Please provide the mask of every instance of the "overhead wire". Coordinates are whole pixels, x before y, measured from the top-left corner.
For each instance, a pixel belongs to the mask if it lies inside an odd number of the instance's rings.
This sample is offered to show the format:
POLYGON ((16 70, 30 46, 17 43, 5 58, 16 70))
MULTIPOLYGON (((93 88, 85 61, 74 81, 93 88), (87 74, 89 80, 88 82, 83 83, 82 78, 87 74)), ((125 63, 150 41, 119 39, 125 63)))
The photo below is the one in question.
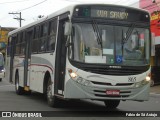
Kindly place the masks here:
MULTIPOLYGON (((38 3, 26 8, 19 10, 14 11, 16 12, 20 12, 34 7, 39 5, 40 4, 41 4, 47 1, 48 0, 44 0, 44 1, 38 3)), ((18 2, 23 2, 28 1, 30 0, 22 0, 20 1, 5 2, 1 3, 0 4, 15 3, 18 2)), ((7 16, 9 15, 4 16, 6 17, 0 18, 1 21, 9 17, 7 16)))
POLYGON ((47 1, 48 0, 44 0, 44 1, 38 3, 26 8, 19 10, 14 11, 16 12, 20 12, 34 7, 39 5, 40 4, 41 4, 47 1))
MULTIPOLYGON (((1 2, 0 5, 5 4, 12 4, 21 2, 32 1, 30 0, 16 0, 18 1, 6 2, 1 2)), ((4 20, 10 16, 8 15, 5 16, 1 18, 0 17, 0 21, 4 20)))
POLYGON ((1 4, 8 4, 13 3, 11 4, 15 3, 27 1, 31 1, 29 0, 21 0, 17 1, 7 2, 4 2, 0 3, 1 4))

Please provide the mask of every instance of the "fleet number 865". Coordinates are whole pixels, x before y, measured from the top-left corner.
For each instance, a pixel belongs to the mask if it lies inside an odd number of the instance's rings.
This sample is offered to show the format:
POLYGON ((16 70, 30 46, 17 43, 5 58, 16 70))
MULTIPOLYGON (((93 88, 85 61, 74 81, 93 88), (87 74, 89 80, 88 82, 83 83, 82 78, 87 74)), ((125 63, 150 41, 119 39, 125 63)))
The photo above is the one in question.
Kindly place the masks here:
POLYGON ((128 82, 136 82, 136 77, 128 77, 128 82))

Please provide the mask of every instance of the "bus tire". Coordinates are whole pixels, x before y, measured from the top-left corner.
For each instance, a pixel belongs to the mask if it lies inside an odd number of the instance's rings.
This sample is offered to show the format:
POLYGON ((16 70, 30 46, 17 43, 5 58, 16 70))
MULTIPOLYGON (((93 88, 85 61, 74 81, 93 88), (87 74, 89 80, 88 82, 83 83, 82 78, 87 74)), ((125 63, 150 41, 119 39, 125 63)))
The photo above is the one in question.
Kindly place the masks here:
POLYGON ((19 86, 19 77, 18 73, 16 73, 15 78, 15 88, 16 94, 21 95, 24 93, 23 87, 19 86))
POLYGON ((52 95, 52 85, 50 76, 47 84, 47 90, 46 95, 47 93, 46 97, 47 95, 47 101, 49 106, 52 107, 58 107, 59 105, 58 106, 59 102, 57 97, 52 95))
POLYGON ((120 100, 108 100, 104 101, 104 102, 107 109, 113 109, 117 108, 120 103, 120 100))

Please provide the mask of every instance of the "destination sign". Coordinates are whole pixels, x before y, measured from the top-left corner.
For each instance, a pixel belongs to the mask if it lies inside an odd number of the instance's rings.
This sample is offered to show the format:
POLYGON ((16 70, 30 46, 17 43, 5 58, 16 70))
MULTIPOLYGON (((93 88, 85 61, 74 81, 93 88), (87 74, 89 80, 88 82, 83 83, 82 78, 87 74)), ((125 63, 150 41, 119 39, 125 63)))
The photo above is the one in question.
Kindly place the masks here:
POLYGON ((118 19, 127 19, 129 14, 126 12, 112 11, 102 10, 98 10, 92 9, 91 12, 91 17, 100 17, 105 18, 118 19))
POLYGON ((117 6, 112 5, 114 6, 106 5, 107 6, 101 5, 80 5, 76 7, 73 13, 73 17, 78 18, 76 17, 81 18, 96 18, 111 19, 120 20, 129 21, 133 21, 138 22, 136 21, 145 22, 150 22, 150 17, 148 12, 138 9, 131 8, 127 7, 117 6))

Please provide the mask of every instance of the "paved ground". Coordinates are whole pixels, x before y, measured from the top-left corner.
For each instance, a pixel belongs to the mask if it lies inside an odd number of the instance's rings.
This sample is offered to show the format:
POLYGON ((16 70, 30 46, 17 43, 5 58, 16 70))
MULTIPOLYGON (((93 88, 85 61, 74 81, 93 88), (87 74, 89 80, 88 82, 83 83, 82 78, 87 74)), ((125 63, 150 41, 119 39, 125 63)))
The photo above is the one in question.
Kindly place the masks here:
POLYGON ((156 86, 151 87, 151 90, 150 88, 151 93, 160 94, 160 85, 156 85, 156 86))

